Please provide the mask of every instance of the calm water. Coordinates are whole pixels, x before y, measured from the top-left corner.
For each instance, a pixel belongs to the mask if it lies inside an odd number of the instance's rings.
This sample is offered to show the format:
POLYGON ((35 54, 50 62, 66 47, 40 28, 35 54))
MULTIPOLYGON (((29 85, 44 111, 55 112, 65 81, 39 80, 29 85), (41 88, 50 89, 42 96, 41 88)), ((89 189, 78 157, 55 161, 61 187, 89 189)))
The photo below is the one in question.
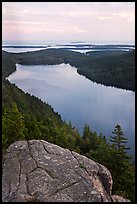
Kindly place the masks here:
POLYGON ((99 135, 100 132, 108 138, 112 133, 116 124, 120 124, 125 135, 125 137, 128 137, 128 146, 132 147, 128 152, 133 155, 135 154, 135 148, 134 144, 135 138, 135 94, 134 92, 116 88, 112 87, 106 87, 106 86, 94 83, 83 76, 78 74, 76 68, 71 66, 68 64, 53 65, 43 66, 26 66, 17 64, 17 71, 11 74, 8 78, 10 82, 15 84, 25 92, 27 92, 40 98, 44 101, 49 103, 53 107, 55 111, 61 113, 62 119, 67 122, 71 121, 72 125, 78 128, 79 132, 82 134, 85 123, 89 125, 92 131, 96 131, 99 135))
MULTIPOLYGON (((58 44, 51 42, 53 43, 45 44, 47 45, 43 45, 41 46, 45 46, 48 48, 43 48, 31 47, 36 45, 25 45, 28 47, 3 47, 2 45, 2 50, 13 53, 25 52, 36 51, 45 49, 54 48, 66 48, 72 51, 83 53, 85 53, 91 51, 102 51, 103 48, 101 49, 97 47, 94 47, 93 49, 92 43, 85 43, 81 46, 80 47, 81 43, 71 43, 69 42, 58 44)), ((116 47, 111 49, 111 48, 108 47, 107 51, 110 50, 110 51, 113 50, 130 51, 131 49, 135 49, 135 47, 130 44, 131 45, 125 45, 127 46, 123 45, 117 45, 117 50, 116 47)), ((100 44, 96 44, 96 46, 98 45, 102 45, 100 44)), ((9 45, 12 46, 16 46, 14 45, 9 45)), ((106 50, 107 49, 103 50, 106 51, 106 50)), ((21 44, 20 46, 22 46, 21 44)))
POLYGON ((29 52, 34 51, 43 50, 47 48, 2 48, 2 50, 12 53, 16 53, 29 52))

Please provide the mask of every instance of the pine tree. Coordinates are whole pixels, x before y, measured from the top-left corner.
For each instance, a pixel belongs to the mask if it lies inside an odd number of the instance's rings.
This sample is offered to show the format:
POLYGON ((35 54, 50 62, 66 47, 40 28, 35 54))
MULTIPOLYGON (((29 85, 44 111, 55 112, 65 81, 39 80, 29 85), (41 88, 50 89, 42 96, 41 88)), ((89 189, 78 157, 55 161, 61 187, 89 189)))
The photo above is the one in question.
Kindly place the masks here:
POLYGON ((81 149, 81 154, 84 154, 90 151, 91 147, 91 140, 90 135, 91 137, 91 132, 89 127, 86 123, 83 129, 83 132, 82 141, 80 149, 81 149))
POLYGON ((22 115, 19 111, 17 107, 16 103, 13 103, 11 108, 5 108, 3 112, 2 121, 2 143, 3 147, 7 147, 12 143, 18 140, 26 139, 25 138, 25 133, 24 135, 25 129, 24 119, 22 115))
POLYGON ((112 133, 115 135, 113 136, 109 136, 113 139, 109 139, 111 143, 112 141, 113 145, 112 144, 113 148, 114 148, 118 151, 122 153, 122 151, 125 155, 126 152, 123 150, 130 149, 130 148, 125 146, 124 144, 123 146, 123 143, 127 143, 128 138, 126 138, 125 139, 124 134, 122 130, 120 125, 118 123, 115 127, 114 131, 112 133))
POLYGON ((83 135, 82 139, 83 141, 81 147, 81 154, 89 153, 91 151, 96 151, 98 147, 100 142, 98 136, 96 132, 92 132, 90 129, 90 128, 86 123, 83 130, 83 135))
POLYGON ((108 165, 108 169, 111 171, 113 179, 113 193, 115 193, 126 197, 133 200, 134 199, 133 196, 131 197, 129 196, 133 195, 134 195, 134 177, 132 169, 131 156, 126 153, 128 152, 124 151, 131 148, 125 146, 125 143, 127 143, 127 138, 124 137, 124 134, 119 124, 117 124, 113 132, 114 136, 109 136, 111 137, 110 141, 113 143, 110 146, 110 158, 111 160, 108 165))
POLYGON ((88 140, 90 138, 91 132, 89 127, 86 123, 83 129, 83 137, 81 137, 85 140, 88 140))

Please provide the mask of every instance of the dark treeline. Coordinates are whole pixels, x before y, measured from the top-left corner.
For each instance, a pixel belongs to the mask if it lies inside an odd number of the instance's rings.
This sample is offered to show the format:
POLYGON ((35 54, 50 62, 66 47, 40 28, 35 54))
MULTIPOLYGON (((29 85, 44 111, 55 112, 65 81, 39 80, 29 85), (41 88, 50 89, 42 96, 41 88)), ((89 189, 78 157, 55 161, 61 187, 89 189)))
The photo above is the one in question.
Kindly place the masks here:
POLYGON ((51 49, 42 50, 24 53, 10 53, 10 54, 3 51, 3 58, 4 58, 8 55, 12 64, 14 62, 26 65, 44 65, 53 64, 68 63, 73 66, 77 67, 78 69, 77 68, 78 73, 83 75, 89 79, 95 82, 103 84, 108 86, 112 86, 129 90, 135 91, 135 51, 133 50, 128 52, 118 51, 105 51, 87 52, 87 54, 79 53, 64 49, 55 49, 51 49))
POLYGON ((14 85, 7 80, 5 78, 15 70, 15 63, 19 62, 23 64, 24 63, 28 63, 32 64, 32 61, 35 65, 37 53, 41 55, 39 59, 41 62, 49 64, 52 62, 52 64, 66 62, 81 63, 77 61, 80 57, 84 64, 84 58, 83 54, 75 53, 71 52, 67 55, 68 51, 64 51, 62 50, 55 52, 55 56, 53 55, 54 51, 52 50, 45 51, 31 53, 17 54, 10 54, 3 51, 2 62, 2 143, 3 153, 6 148, 12 143, 18 140, 43 139, 47 141, 51 142, 60 146, 75 151, 92 159, 107 167, 112 174, 113 182, 113 194, 117 194, 129 199, 134 202, 135 198, 135 185, 134 164, 132 164, 130 156, 128 156, 126 146, 127 139, 125 138, 121 128, 119 124, 116 125, 111 137, 107 142, 106 138, 102 134, 98 135, 97 133, 92 131, 86 123, 83 130, 83 135, 80 135, 77 129, 72 127, 71 122, 67 123, 61 119, 61 116, 53 110, 53 108, 47 103, 43 102, 39 99, 24 92, 14 85))

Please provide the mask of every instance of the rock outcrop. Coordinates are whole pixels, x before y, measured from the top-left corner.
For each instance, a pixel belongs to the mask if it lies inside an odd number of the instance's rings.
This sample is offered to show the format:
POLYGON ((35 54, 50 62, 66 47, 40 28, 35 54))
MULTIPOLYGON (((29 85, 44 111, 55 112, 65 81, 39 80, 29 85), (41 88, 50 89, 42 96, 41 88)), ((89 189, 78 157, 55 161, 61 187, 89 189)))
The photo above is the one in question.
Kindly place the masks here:
POLYGON ((77 153, 50 143, 43 140, 32 140, 28 141, 18 141, 10 145, 6 152, 3 162, 2 183, 2 201, 5 202, 117 202, 122 201, 128 202, 129 200, 119 197, 121 196, 111 195, 112 187, 112 178, 111 174, 106 167, 89 159, 88 158, 77 153))

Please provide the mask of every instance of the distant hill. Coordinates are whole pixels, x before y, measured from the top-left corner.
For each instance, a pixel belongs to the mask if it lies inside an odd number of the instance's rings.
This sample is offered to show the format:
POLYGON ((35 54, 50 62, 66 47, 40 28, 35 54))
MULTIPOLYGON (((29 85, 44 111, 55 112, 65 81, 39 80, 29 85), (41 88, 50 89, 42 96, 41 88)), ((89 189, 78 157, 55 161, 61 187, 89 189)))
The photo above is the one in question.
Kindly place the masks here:
POLYGON ((80 69, 78 69, 78 73, 83 75, 95 82, 110 86, 112 86, 129 90, 135 91, 135 50, 127 52, 126 53, 121 51, 107 51, 99 53, 97 52, 93 52, 88 55, 88 60, 86 65, 87 66, 80 69))
POLYGON ((65 49, 57 49, 51 48, 44 50, 22 53, 12 53, 2 52, 3 62, 4 67, 2 71, 4 77, 11 73, 11 72, 15 70, 15 63, 18 63, 26 65, 43 65, 54 64, 67 63, 78 68, 78 73, 84 75, 89 79, 98 83, 106 85, 130 90, 135 91, 135 49, 128 52, 116 51, 109 51, 87 52, 87 55, 81 53, 75 52, 65 49))

